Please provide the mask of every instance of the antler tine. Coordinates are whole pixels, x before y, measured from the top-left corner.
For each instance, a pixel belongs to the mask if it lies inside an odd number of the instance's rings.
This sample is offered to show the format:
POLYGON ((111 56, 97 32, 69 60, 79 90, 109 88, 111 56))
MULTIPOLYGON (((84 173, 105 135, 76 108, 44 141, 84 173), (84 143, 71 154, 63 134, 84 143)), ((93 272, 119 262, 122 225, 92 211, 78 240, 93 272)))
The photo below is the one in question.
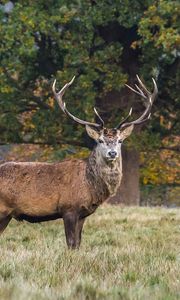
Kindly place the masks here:
POLYGON ((147 89, 146 87, 140 79, 138 75, 136 73, 136 76, 140 85, 147 94, 151 94, 147 89))
POLYGON ((137 91, 138 89, 142 97, 146 98, 146 97, 143 92, 136 83, 135 85, 137 89, 137 91))
POLYGON ((146 99, 146 97, 140 89, 140 88, 138 89, 142 92, 140 92, 134 89, 130 86, 127 84, 125 84, 128 88, 138 95, 139 95, 146 99))
POLYGON ((95 113, 99 119, 103 127, 104 127, 104 121, 101 117, 97 111, 97 110, 94 106, 94 111, 95 113))
POLYGON ((154 78, 152 78, 153 83, 154 87, 154 90, 152 96, 153 99, 152 100, 153 103, 158 93, 158 88, 156 82, 154 78))
POLYGON ((54 94, 55 98, 57 101, 62 111, 72 119, 76 122, 82 125, 88 125, 93 126, 100 129, 101 128, 103 127, 102 121, 101 124, 94 123, 82 120, 76 117, 69 112, 66 107, 66 103, 64 102, 63 102, 62 98, 64 94, 67 89, 73 82, 75 78, 75 76, 74 76, 71 81, 65 84, 61 90, 57 93, 56 90, 55 86, 56 84, 56 78, 54 81, 52 86, 52 90, 54 94))
MULTIPOLYGON (((153 93, 150 92, 143 83, 140 79, 138 75, 136 75, 137 78, 139 83, 146 93, 148 97, 145 98, 150 100, 149 101, 153 103, 153 100, 154 102, 156 96, 158 92, 158 90, 156 82, 154 78, 152 78, 153 83, 154 87, 153 93)), ((141 89, 136 85, 134 86, 136 86, 139 91, 141 89)))
POLYGON ((127 116, 128 117, 126 117, 117 125, 115 129, 119 129, 122 125, 123 124, 125 123, 125 120, 126 122, 131 115, 132 113, 132 107, 131 107, 129 112, 127 116))
POLYGON ((135 84, 136 90, 126 84, 126 86, 132 90, 135 93, 139 95, 147 100, 147 103, 146 108, 143 113, 138 119, 131 122, 127 122, 127 123, 124 122, 125 120, 121 123, 120 124, 118 128, 124 128, 129 126, 133 124, 135 125, 143 123, 149 119, 151 114, 150 113, 152 106, 153 103, 157 95, 158 91, 157 84, 153 77, 152 79, 154 87, 153 92, 153 93, 150 92, 142 82, 139 77, 140 76, 136 75, 140 86, 136 85, 135 84), (143 91, 141 89, 142 87, 143 91))

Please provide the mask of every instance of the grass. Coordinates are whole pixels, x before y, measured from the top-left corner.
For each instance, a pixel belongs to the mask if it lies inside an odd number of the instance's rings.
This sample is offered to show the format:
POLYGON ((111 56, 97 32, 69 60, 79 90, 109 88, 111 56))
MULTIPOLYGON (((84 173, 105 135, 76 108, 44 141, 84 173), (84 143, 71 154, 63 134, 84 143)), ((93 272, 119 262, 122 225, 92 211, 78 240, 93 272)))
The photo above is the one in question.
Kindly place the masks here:
POLYGON ((88 218, 84 227, 83 240, 80 250, 71 251, 66 249, 63 225, 61 220, 38 224, 19 223, 13 220, 0 238, 0 300, 37 300, 78 299, 82 300, 111 299, 125 300, 132 299, 165 300, 180 299, 180 210, 176 209, 132 207, 125 207, 104 205, 98 209, 96 213, 88 218))

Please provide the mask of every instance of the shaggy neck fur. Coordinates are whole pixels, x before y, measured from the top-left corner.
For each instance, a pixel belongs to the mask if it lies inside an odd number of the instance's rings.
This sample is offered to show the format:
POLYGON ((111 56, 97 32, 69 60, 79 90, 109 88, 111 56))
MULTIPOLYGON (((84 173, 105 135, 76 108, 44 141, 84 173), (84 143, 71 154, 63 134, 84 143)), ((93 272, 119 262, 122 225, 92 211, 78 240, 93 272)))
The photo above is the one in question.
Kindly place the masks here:
POLYGON ((106 200, 106 198, 115 194, 117 190, 120 185, 122 176, 122 159, 120 154, 120 157, 113 161, 109 161, 103 158, 98 148, 95 148, 91 154, 88 160, 87 167, 87 176, 93 188, 96 192, 96 197, 97 197, 102 201, 106 200))

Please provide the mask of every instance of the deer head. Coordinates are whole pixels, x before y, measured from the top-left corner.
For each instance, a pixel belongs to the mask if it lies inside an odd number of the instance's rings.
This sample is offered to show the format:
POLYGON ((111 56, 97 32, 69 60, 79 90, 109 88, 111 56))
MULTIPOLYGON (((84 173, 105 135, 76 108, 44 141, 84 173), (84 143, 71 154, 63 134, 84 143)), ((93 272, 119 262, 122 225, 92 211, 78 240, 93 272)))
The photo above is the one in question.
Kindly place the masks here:
POLYGON ((68 116, 76 122, 82 125, 85 125, 87 133, 90 137, 96 141, 97 145, 96 150, 101 156, 104 160, 111 161, 115 161, 120 157, 121 153, 121 145, 126 138, 131 134, 135 126, 143 123, 150 118, 152 105, 155 99, 158 92, 157 86, 155 81, 152 77, 154 88, 153 93, 147 90, 145 86, 137 75, 139 86, 135 84, 136 89, 133 88, 127 85, 126 86, 134 92, 146 100, 146 108, 141 116, 137 119, 131 122, 127 122, 130 117, 132 113, 132 107, 130 110, 128 115, 114 128, 109 129, 104 126, 105 125, 103 120, 95 108, 94 107, 94 111, 98 119, 99 123, 94 123, 82 120, 76 117, 69 112, 66 107, 66 103, 61 100, 66 90, 74 81, 75 77, 68 83, 66 83, 62 89, 57 93, 55 88, 56 80, 54 82, 52 88, 55 97, 62 111, 68 116))

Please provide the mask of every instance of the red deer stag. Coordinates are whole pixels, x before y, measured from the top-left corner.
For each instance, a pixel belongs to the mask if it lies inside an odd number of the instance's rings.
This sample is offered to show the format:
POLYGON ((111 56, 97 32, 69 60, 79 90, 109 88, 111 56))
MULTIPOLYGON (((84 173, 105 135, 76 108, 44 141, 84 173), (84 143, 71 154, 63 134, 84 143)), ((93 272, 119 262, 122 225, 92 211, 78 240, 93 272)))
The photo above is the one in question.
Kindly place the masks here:
POLYGON ((55 80, 53 86, 53 93, 62 111, 69 117, 79 124, 85 125, 88 135, 97 142, 94 149, 87 160, 72 159, 56 163, 16 162, 9 162, 5 163, 0 166, 0 232, 3 232, 11 219, 24 220, 31 222, 40 222, 59 218, 63 218, 67 244, 69 248, 77 248, 80 246, 82 229, 85 218, 93 213, 101 203, 105 201, 110 196, 116 193, 121 181, 122 175, 122 169, 121 146, 122 142, 132 133, 134 126, 142 123, 149 119, 152 105, 158 91, 155 80, 153 78, 154 89, 153 94, 149 92, 137 75, 137 78, 140 86, 136 85, 136 90, 129 86, 131 90, 146 100, 146 108, 141 116, 136 121, 127 122, 132 112, 132 108, 127 117, 119 123, 117 127, 112 129, 105 128, 104 122, 96 110, 94 109, 96 115, 100 123, 93 123, 82 120, 72 115, 67 109, 65 103, 62 98, 66 90, 73 82, 74 78, 68 83, 57 93, 55 89, 55 80))

